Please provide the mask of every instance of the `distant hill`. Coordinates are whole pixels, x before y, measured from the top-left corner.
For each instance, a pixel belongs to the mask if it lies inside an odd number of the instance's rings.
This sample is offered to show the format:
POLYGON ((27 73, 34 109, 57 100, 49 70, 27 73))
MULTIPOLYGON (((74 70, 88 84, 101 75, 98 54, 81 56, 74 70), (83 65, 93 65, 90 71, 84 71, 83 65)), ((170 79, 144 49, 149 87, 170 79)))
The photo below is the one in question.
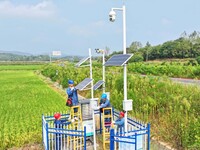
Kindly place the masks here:
POLYGON ((0 50, 0 54, 13 54, 17 55, 30 56, 32 54, 23 52, 15 51, 6 51, 0 50))
POLYGON ((4 53, 0 52, 0 61, 49 61, 49 56, 45 55, 40 55, 36 56, 30 55, 26 55, 22 53, 15 53, 17 54, 9 53, 4 53))
MULTIPOLYGON (((50 58, 48 54, 45 54, 33 55, 29 53, 20 52, 16 51, 4 51, 0 50, 0 61, 50 61, 50 58)), ((63 60, 74 61, 78 61, 83 57, 79 56, 71 56, 63 55, 61 56, 57 56, 59 57, 52 56, 51 60, 53 61, 56 60, 63 60)))

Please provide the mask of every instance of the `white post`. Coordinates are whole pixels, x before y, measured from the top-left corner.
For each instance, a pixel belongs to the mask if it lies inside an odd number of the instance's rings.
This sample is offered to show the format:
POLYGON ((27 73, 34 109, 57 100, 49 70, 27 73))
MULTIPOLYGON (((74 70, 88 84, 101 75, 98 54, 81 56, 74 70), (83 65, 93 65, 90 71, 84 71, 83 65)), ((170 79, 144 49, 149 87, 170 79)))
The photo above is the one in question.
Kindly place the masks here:
POLYGON ((90 78, 92 79, 91 86, 91 97, 93 100, 94 96, 93 87, 93 82, 92 69, 92 59, 91 48, 89 48, 89 52, 90 62, 90 78))
MULTIPOLYGON (((126 54, 126 9, 124 4, 122 8, 123 10, 123 54, 126 54)), ((124 101, 128 100, 127 99, 127 66, 125 63, 124 68, 124 101)), ((127 113, 125 113, 125 132, 127 132, 127 113)))
MULTIPOLYGON (((91 48, 89 48, 89 52, 90 62, 90 78, 92 79, 91 86, 91 96, 90 105, 91 105, 92 100, 94 104, 94 96, 93 83, 92 68, 92 59, 91 48)), ((96 150, 96 129, 95 125, 96 127, 95 123, 95 119, 94 108, 93 107, 95 106, 92 105, 92 111, 93 125, 93 141, 94 145, 93 143, 94 149, 95 150, 96 150)), ((97 107, 96 105, 95 107, 97 107)))
POLYGON ((94 150, 96 150, 96 129, 95 120, 95 116, 94 111, 95 113, 94 109, 92 110, 93 116, 93 141, 94 145, 93 143, 94 147, 94 150))
POLYGON ((104 67, 105 61, 105 50, 103 50, 103 54, 102 58, 103 56, 102 60, 103 58, 102 62, 103 68, 102 74, 103 72, 103 82, 104 80, 103 87, 103 93, 105 93, 105 65, 104 67))

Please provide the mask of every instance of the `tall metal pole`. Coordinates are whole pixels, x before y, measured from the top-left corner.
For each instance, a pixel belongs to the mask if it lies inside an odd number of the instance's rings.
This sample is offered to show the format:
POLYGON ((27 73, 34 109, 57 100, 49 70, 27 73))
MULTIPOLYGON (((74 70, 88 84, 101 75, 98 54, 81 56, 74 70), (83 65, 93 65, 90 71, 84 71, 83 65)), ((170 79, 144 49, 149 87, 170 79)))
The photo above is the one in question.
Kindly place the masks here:
POLYGON ((105 50, 103 50, 103 57, 102 55, 103 59, 102 57, 103 61, 102 59, 103 71, 102 70, 103 77, 103 82, 104 80, 103 87, 103 93, 105 93, 105 65, 104 67, 105 61, 105 50))
POLYGON ((93 100, 94 96, 93 87, 93 82, 92 69, 92 59, 91 48, 89 48, 89 52, 90 62, 90 78, 92 79, 91 86, 91 97, 93 100))
MULTIPOLYGON (((92 59, 91 48, 89 48, 89 52, 90 62, 90 78, 92 79, 91 86, 91 101, 95 100, 94 99, 94 96, 93 83, 92 68, 92 59)), ((94 145, 93 143, 94 148, 93 146, 94 150, 96 150, 96 135, 95 120, 95 116, 94 112, 95 114, 93 107, 92 109, 93 123, 93 139, 94 145)))
MULTIPOLYGON (((123 10, 123 54, 126 54, 126 9, 124 3, 122 8, 123 10)), ((127 99, 127 66, 125 63, 124 68, 124 101, 128 100, 127 99)), ((125 132, 127 132, 127 113, 125 113, 125 132)))

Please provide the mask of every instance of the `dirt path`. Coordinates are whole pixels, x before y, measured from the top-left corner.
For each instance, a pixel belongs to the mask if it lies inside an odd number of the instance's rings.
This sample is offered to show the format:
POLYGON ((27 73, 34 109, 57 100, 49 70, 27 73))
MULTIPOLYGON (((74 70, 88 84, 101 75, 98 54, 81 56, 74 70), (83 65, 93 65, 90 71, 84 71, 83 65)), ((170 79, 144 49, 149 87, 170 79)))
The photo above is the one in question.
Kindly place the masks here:
POLYGON ((43 144, 34 144, 30 145, 26 145, 20 148, 14 148, 16 147, 8 149, 9 150, 43 150, 44 149, 42 145, 43 144))

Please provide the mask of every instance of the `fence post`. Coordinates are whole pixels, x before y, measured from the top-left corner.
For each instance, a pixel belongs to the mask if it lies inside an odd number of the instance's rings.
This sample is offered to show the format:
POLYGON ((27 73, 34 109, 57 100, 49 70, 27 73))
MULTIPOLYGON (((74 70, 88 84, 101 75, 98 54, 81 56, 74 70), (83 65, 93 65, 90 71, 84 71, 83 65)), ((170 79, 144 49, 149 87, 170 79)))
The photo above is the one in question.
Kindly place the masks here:
POLYGON ((84 126, 84 150, 86 150, 86 126, 84 126))
POLYGON ((114 150, 114 129, 111 129, 110 132, 110 150, 114 150))
POLYGON ((137 150, 137 133, 135 133, 135 150, 137 150))
POLYGON ((147 143, 148 141, 147 149, 150 150, 150 123, 147 124, 147 128, 148 132, 147 130, 148 134, 148 138, 147 141, 148 139, 147 143))
POLYGON ((47 145, 46 146, 47 150, 49 150, 49 143, 48 130, 48 123, 46 123, 46 143, 47 145))
POLYGON ((113 115, 112 117, 114 120, 114 116, 115 110, 114 112, 114 107, 112 107, 112 112, 113 110, 112 115, 113 115))
POLYGON ((100 115, 100 134, 102 134, 102 129, 101 116, 101 110, 99 111, 100 115))

